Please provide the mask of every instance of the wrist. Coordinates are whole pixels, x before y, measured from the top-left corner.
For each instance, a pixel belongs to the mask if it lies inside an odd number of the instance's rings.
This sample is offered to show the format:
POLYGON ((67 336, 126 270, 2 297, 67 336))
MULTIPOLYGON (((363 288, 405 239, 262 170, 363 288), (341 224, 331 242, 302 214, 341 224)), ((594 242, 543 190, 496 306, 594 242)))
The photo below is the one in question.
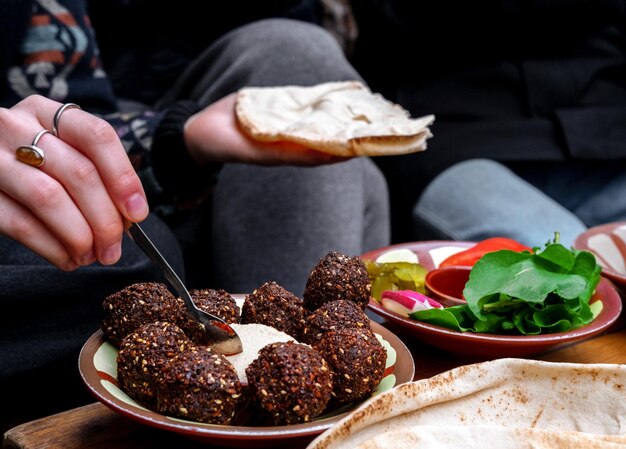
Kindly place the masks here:
POLYGON ((201 145, 203 137, 202 126, 197 120, 198 116, 194 113, 186 119, 183 125, 183 136, 184 144, 192 160, 193 160, 200 165, 207 163, 218 162, 222 161, 215 161, 209 158, 206 151, 201 145))

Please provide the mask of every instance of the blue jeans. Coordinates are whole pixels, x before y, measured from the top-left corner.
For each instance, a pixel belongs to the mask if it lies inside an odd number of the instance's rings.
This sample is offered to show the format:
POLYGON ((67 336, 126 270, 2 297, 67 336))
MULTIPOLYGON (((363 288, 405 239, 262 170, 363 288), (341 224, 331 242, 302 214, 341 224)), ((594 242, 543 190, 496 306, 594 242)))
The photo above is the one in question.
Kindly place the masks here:
POLYGON ((589 177, 588 183, 580 182, 575 184, 575 188, 563 188, 572 179, 570 175, 559 176, 557 172, 550 175, 551 186, 550 191, 555 196, 560 193, 561 200, 551 197, 504 166, 494 161, 483 159, 473 159, 453 165, 435 178, 424 191, 412 211, 417 234, 421 239, 450 239, 476 241, 493 236, 506 236, 517 240, 529 246, 541 246, 559 231, 561 243, 567 246, 571 245, 577 235, 586 230, 587 226, 575 213, 566 208, 563 204, 578 204, 580 213, 589 215, 594 208, 596 220, 605 217, 618 218, 621 209, 622 218, 626 207, 618 201, 612 201, 614 207, 606 208, 600 216, 597 205, 611 202, 603 196, 621 186, 626 189, 626 175, 616 176, 610 187, 606 182, 601 189, 598 184, 593 191, 590 185, 597 182, 597 177, 589 177))

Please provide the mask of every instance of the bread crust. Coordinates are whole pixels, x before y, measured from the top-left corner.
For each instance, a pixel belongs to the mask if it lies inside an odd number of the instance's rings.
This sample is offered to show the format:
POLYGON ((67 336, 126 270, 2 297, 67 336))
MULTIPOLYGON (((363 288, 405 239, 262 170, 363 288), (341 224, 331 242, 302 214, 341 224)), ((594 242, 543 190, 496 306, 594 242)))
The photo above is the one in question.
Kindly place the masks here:
POLYGON ((250 88, 241 89, 237 94, 235 106, 236 117, 243 132, 253 139, 262 142, 291 142, 340 157, 401 155, 426 150, 426 141, 432 136, 429 127, 434 121, 433 115, 413 119, 405 109, 372 92, 363 83, 356 81, 324 83, 309 87, 293 86, 250 88))
POLYGON ((405 449, 411 447, 434 449, 457 447, 468 449, 620 448, 626 446, 626 436, 623 430, 623 418, 626 414, 626 403, 623 399, 626 382, 626 366, 617 364, 582 364, 507 358, 461 366, 432 377, 403 384, 379 394, 358 408, 311 442, 307 449, 405 449))

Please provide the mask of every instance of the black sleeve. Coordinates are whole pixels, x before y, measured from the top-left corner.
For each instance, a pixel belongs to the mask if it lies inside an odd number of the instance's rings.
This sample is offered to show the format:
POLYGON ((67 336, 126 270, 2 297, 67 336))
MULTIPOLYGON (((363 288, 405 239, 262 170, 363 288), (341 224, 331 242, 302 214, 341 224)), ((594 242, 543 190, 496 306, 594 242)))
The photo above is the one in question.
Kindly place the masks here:
POLYGON ((165 113, 160 123, 155 130, 150 157, 152 170, 165 195, 171 198, 172 202, 180 202, 191 201, 204 197, 214 184, 223 164, 215 163, 199 164, 192 159, 185 146, 183 131, 184 125, 187 119, 201 109, 194 101, 184 100, 177 103, 165 113))

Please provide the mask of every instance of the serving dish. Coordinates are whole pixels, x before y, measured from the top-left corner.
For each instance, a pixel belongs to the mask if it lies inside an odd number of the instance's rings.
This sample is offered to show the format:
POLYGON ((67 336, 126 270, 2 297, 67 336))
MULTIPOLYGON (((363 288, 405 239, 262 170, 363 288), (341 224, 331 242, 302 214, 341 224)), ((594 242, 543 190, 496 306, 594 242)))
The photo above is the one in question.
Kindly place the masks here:
POLYGON ((364 253, 361 257, 366 259, 375 260, 380 259, 386 261, 408 261, 409 255, 413 253, 416 257, 410 261, 419 263, 429 271, 439 267, 440 263, 449 256, 464 250, 476 244, 476 242, 460 241, 433 240, 435 241, 426 241, 402 243, 380 248, 364 253), (393 255, 398 254, 398 259, 393 255))
MULTIPOLYGON (((224 425, 205 424, 166 416, 147 409, 125 394, 117 385, 117 348, 109 342, 101 331, 96 331, 84 344, 79 357, 79 371, 84 383, 92 394, 102 403, 120 414, 141 423, 207 443, 232 447, 270 447, 285 446, 294 447, 304 445, 345 416, 359 404, 353 404, 323 415, 312 422, 282 426, 224 425)), ((372 321, 372 327, 388 353, 385 376, 379 385, 376 394, 413 379, 415 368, 411 353, 398 337, 381 325, 372 321)))
POLYGON ((466 302, 463 296, 463 292, 465 285, 469 279, 469 274, 472 268, 468 266, 449 266, 447 267, 442 267, 431 270, 426 274, 425 281, 426 295, 435 300, 446 307, 465 304, 466 302))
POLYGON ((601 225, 590 228, 576 237, 573 246, 578 249, 587 250, 595 254, 598 262, 601 266, 603 275, 610 279, 623 288, 626 288, 626 221, 620 221, 601 225))
MULTIPOLYGON (((385 309, 381 304, 372 299, 368 306, 370 310, 403 329, 412 337, 420 341, 452 353, 479 358, 517 357, 535 355, 552 349, 560 345, 582 340, 598 334, 610 327, 618 318, 622 309, 622 303, 618 292, 610 280, 602 278, 591 301, 602 300, 603 308, 599 315, 589 324, 566 332, 538 335, 506 335, 466 332, 462 332, 422 322, 405 317, 385 309)), ((469 242, 443 241, 426 241, 394 245, 371 251, 362 255, 363 258, 374 260, 388 252, 403 249, 408 249, 416 253, 421 264, 428 270, 436 269, 443 258, 440 255, 464 249, 475 243, 469 242)))

